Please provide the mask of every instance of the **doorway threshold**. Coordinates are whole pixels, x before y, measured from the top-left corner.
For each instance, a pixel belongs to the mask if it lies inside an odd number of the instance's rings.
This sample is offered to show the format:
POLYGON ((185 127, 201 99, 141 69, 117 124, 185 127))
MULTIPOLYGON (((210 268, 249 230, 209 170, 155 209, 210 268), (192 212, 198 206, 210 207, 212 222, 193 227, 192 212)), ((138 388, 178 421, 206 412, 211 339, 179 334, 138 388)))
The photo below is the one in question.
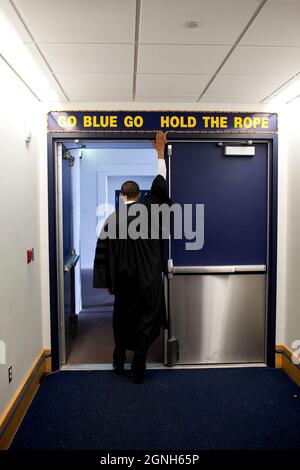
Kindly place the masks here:
MULTIPOLYGON (((225 364, 177 364, 172 367, 167 366, 161 363, 147 363, 147 370, 156 369, 170 369, 174 370, 183 369, 204 369, 227 368, 250 368, 267 367, 265 363, 247 363, 225 364)), ((94 364, 66 364, 61 366, 60 371, 80 371, 85 370, 90 371, 103 370, 112 370, 112 364, 108 363, 101 364, 98 363, 94 364)), ((130 363, 125 363, 125 369, 130 369, 130 363)))
POLYGON ((217 364, 177 364, 170 368, 175 369, 208 369, 225 368, 229 369, 230 368, 251 368, 266 367, 268 366, 264 363, 228 363, 219 364, 215 363, 217 364))
MULTIPOLYGON (((111 363, 107 363, 101 364, 97 363, 95 364, 66 364, 61 366, 60 369, 62 371, 88 370, 113 370, 112 365, 111 363)), ((164 364, 160 363, 147 363, 147 369, 162 369, 167 368, 164 364)), ((130 369, 131 364, 130 363, 126 363, 125 365, 125 369, 130 369)))

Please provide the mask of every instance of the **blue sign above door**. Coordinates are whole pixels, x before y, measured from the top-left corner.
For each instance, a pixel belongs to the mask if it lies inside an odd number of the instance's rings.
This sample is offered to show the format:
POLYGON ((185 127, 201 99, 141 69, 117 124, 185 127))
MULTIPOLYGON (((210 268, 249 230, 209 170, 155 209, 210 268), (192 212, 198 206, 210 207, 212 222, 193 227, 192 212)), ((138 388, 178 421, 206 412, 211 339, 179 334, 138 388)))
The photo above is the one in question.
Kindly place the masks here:
POLYGON ((172 111, 52 111, 48 113, 48 132, 71 132, 75 133, 84 132, 154 132, 158 130, 177 132, 191 132, 207 134, 207 133, 238 134, 244 133, 249 134, 270 134, 277 133, 277 113, 214 112, 172 111))

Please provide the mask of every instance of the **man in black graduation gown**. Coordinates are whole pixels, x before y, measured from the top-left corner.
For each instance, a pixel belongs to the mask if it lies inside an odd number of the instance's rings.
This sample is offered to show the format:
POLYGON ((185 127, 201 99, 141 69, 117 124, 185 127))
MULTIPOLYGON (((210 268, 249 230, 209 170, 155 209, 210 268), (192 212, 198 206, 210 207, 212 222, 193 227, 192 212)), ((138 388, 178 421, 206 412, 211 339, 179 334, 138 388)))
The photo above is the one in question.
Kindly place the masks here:
MULTIPOLYGON (((154 340, 159 336, 162 326, 166 320, 164 295, 162 275, 163 268, 162 257, 162 244, 160 239, 151 237, 151 230, 150 217, 152 204, 170 204, 166 179, 166 167, 164 158, 165 134, 160 130, 156 136, 156 141, 153 145, 158 154, 158 174, 153 181, 150 191, 145 197, 143 202, 149 222, 149 236, 145 238, 121 238, 120 233, 122 221, 118 210, 107 219, 97 242, 94 264, 93 279, 93 287, 100 288, 106 288, 115 295, 113 318, 113 328, 115 344, 115 349, 113 355, 113 365, 117 373, 123 373, 127 350, 135 351, 131 367, 135 383, 141 383, 144 378, 144 373, 148 349, 154 340), (107 229, 110 217, 116 224, 116 236, 112 237, 103 235, 107 229)), ((127 215, 130 207, 140 201, 140 191, 138 185, 132 181, 127 181, 122 185, 121 196, 126 205, 127 215)), ((129 215, 126 220, 127 228, 136 217, 129 215)))

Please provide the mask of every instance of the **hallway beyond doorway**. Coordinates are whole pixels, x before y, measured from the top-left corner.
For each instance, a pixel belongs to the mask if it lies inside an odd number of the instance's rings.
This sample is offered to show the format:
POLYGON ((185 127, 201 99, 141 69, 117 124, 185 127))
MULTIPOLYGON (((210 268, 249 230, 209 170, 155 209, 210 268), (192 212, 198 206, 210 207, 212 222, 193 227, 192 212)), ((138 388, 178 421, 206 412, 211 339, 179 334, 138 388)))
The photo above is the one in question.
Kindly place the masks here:
MULTIPOLYGON (((112 355, 114 347, 114 343, 112 325, 112 317, 114 297, 109 295, 105 289, 93 289, 93 271, 85 269, 81 271, 82 295, 82 301, 83 309, 78 316, 78 332, 76 338, 72 339, 70 353, 68 359, 68 365, 73 364, 108 364, 112 363, 112 355)), ((163 363, 163 334, 151 346, 148 355, 148 362, 153 363, 163 363)), ((128 351, 126 360, 131 361, 133 353, 128 351)))

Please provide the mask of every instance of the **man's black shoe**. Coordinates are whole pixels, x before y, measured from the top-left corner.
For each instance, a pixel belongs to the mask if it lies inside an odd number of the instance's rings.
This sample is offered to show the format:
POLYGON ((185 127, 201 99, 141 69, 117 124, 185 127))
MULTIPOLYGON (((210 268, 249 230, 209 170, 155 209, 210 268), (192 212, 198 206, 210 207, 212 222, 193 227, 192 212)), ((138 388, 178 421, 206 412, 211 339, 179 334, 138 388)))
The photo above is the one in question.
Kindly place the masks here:
POLYGON ((117 363, 113 362, 113 366, 114 370, 117 375, 123 375, 125 371, 124 364, 125 363, 117 363))

